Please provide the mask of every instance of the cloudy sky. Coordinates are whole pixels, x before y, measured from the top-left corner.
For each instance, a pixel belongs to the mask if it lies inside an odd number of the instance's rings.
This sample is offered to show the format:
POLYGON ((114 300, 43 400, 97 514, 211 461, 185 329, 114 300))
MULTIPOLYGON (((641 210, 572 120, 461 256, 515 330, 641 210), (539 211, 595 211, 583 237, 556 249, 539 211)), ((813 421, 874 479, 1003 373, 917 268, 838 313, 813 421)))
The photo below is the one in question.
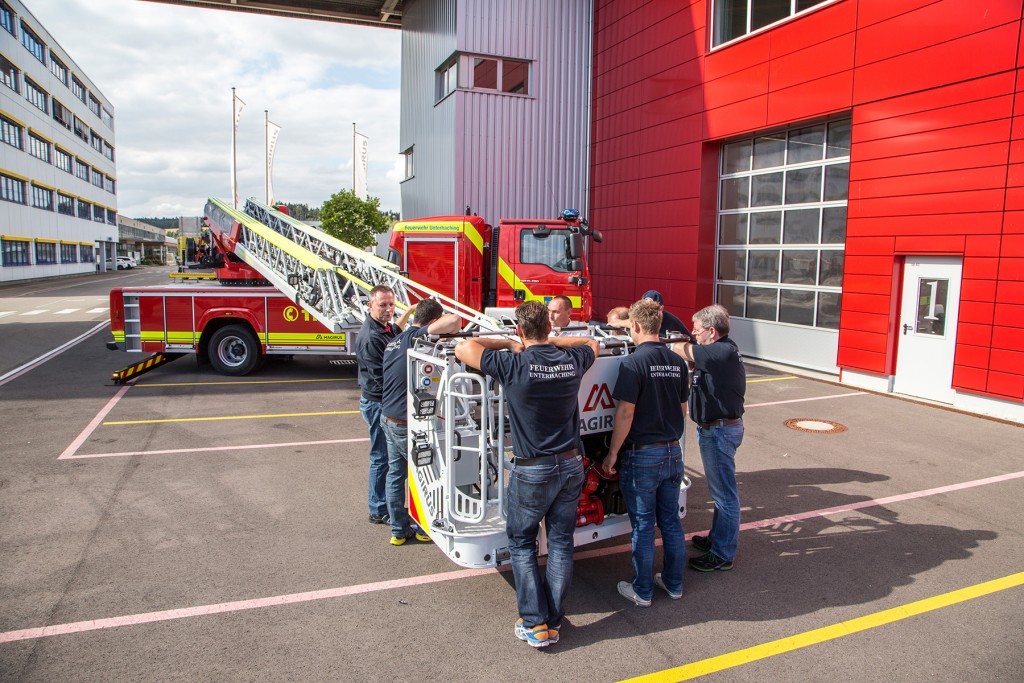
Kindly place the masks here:
POLYGON ((130 0, 24 0, 27 7, 115 107, 118 211, 127 217, 200 215, 207 197, 230 198, 231 87, 245 103, 238 134, 239 196, 264 198, 264 109, 281 129, 274 157, 274 194, 278 200, 318 206, 333 193, 352 186, 352 123, 369 138, 369 194, 380 197, 382 208, 398 210, 402 166, 399 151, 400 33, 394 30, 264 16, 130 0))

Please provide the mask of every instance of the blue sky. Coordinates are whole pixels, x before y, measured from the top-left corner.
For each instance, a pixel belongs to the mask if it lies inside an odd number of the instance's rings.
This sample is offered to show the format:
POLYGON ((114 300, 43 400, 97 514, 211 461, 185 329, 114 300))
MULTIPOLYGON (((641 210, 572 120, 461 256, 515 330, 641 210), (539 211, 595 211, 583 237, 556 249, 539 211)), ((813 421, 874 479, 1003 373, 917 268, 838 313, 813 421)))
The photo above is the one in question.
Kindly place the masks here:
POLYGON ((352 187, 352 124, 370 138, 369 193, 380 198, 382 208, 398 210, 402 165, 399 150, 400 33, 394 30, 271 17, 130 0, 27 0, 25 5, 115 107, 118 211, 129 217, 199 215, 208 196, 230 199, 231 87, 246 102, 238 132, 238 168, 240 195, 264 198, 264 109, 282 129, 276 147, 273 178, 276 199, 319 206, 331 193, 352 187))

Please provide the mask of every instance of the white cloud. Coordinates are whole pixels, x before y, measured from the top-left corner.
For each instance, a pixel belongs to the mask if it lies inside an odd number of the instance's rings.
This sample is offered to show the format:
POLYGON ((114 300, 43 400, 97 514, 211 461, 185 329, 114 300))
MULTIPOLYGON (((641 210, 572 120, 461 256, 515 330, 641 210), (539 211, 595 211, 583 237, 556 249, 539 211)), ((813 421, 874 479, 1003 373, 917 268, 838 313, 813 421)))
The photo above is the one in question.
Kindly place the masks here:
POLYGON ((316 205, 352 183, 352 124, 370 138, 369 189, 385 209, 399 210, 399 123, 400 33, 392 30, 127 0, 34 0, 29 9, 115 107, 118 209, 125 216, 198 215, 210 195, 230 199, 231 87, 247 103, 239 124, 237 164, 241 196, 264 197, 264 110, 282 128, 274 155, 274 189, 278 200, 316 205))

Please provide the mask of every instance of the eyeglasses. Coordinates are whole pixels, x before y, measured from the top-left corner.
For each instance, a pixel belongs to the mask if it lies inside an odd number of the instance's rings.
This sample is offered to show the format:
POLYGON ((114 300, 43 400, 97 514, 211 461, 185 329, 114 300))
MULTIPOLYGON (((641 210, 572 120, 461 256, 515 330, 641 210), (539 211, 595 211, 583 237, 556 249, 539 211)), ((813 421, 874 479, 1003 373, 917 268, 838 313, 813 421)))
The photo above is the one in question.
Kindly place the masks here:
POLYGON ((697 329, 699 328, 694 327, 691 332, 691 336, 695 337, 701 333, 706 331, 710 328, 703 328, 697 329))

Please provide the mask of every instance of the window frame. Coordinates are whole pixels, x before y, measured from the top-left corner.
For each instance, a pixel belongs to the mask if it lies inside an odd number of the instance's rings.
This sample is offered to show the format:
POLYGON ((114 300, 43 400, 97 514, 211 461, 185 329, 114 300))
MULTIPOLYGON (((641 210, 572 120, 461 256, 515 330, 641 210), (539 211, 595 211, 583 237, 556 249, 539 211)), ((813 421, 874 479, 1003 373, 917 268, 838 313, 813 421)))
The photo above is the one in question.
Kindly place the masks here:
POLYGON ((0 26, 14 37, 17 38, 17 26, 15 19, 17 15, 7 2, 0 0, 0 26))
POLYGON ((22 71, 16 64, 4 55, 0 53, 0 60, 4 60, 0 65, 0 82, 17 94, 21 94, 20 84, 22 71))
POLYGON ((50 49, 50 71, 66 88, 69 83, 69 78, 70 70, 64 62, 59 58, 56 55, 52 49, 50 49))
POLYGON ((32 130, 28 130, 28 136, 27 152, 34 157, 49 164, 52 163, 52 143, 48 140, 36 134, 32 130))
POLYGON ((26 180, 6 173, 0 173, 0 200, 22 205, 26 205, 26 180))
POLYGON ((3 267, 32 266, 30 245, 32 244, 32 240, 27 238, 17 238, 5 237, 0 240, 0 263, 3 267))
POLYGON ((456 52, 443 61, 435 71, 435 104, 439 103, 457 90, 481 93, 522 97, 532 97, 532 72, 533 60, 518 58, 467 52, 456 52), (521 86, 521 90, 507 89, 505 81, 508 71, 506 67, 512 65, 524 67, 526 75, 517 85, 521 86), (494 62, 494 83, 485 85, 477 84, 477 67, 481 61, 494 62))
POLYGON ((25 96, 26 100, 46 115, 50 114, 49 98, 49 93, 33 80, 27 76, 24 76, 25 90, 25 96))
POLYGON ((746 4, 746 31, 739 35, 723 40, 718 40, 717 36, 719 26, 718 15, 718 8, 727 0, 710 0, 708 4, 708 32, 709 51, 714 51, 726 47, 751 36, 756 35, 799 17, 836 3, 841 0, 820 0, 813 6, 798 10, 796 8, 798 3, 806 0, 790 0, 790 11, 788 15, 758 28, 752 30, 751 25, 753 13, 751 9, 756 0, 743 0, 746 4))
POLYGON ((36 265, 55 265, 58 263, 57 256, 57 243, 53 241, 37 239, 34 241, 35 247, 35 261, 36 265))
POLYGON ((42 186, 32 183, 32 207, 48 211, 54 211, 54 191, 50 188, 42 186))
POLYGON ((23 151, 24 149, 24 126, 19 122, 2 115, 0 115, 0 139, 4 143, 23 151), (12 141, 11 137, 16 138, 12 141))
POLYGON ((58 169, 74 175, 74 156, 69 152, 63 149, 59 145, 54 145, 54 164, 58 169), (62 162, 66 157, 66 166, 62 162))
POLYGON ((21 43, 31 54, 45 66, 48 65, 46 58, 48 48, 46 44, 38 35, 35 31, 26 24, 24 19, 21 19, 21 43))

